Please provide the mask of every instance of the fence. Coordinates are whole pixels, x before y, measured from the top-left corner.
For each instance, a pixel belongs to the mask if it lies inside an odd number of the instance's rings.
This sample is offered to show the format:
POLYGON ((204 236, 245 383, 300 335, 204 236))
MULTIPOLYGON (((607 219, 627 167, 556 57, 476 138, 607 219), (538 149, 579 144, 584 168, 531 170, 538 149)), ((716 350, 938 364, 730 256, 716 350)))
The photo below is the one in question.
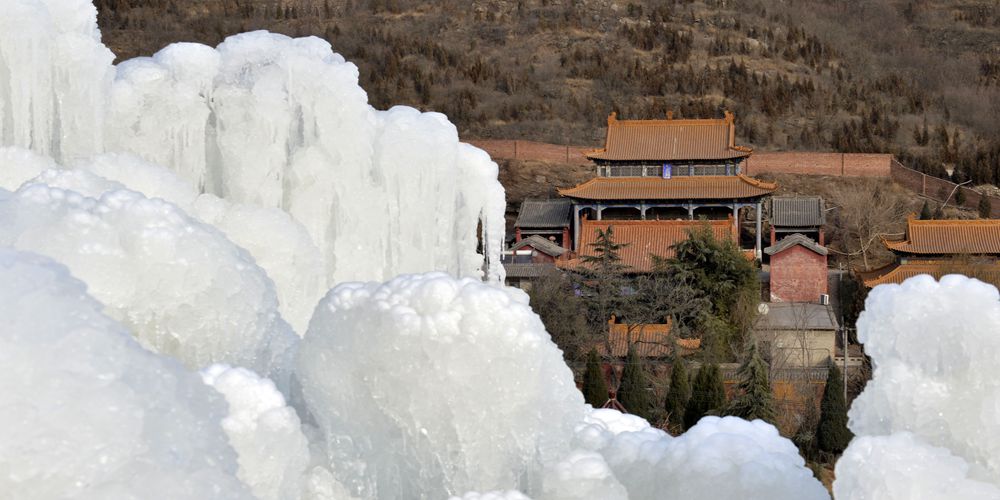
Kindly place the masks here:
POLYGON ((469 140, 468 143, 486 151, 493 159, 508 159, 531 160, 575 164, 589 164, 590 162, 583 154, 594 149, 593 147, 562 145, 550 144, 532 141, 516 140, 469 140))
MULTIPOLYGON (((891 164, 891 177, 893 181, 922 196, 938 201, 943 202, 950 197, 948 201, 951 205, 958 205, 956 198, 957 191, 955 183, 925 174, 902 165, 894 157, 891 164)), ((965 197, 962 206, 972 209, 976 209, 982 196, 988 196, 991 201, 991 216, 995 218, 1000 217, 1000 198, 982 194, 965 186, 957 188, 962 190, 965 197)))
POLYGON ((754 152, 743 164, 743 174, 756 175, 767 173, 784 173, 849 177, 875 177, 888 178, 890 174, 890 167, 893 157, 887 154, 801 152, 754 152))

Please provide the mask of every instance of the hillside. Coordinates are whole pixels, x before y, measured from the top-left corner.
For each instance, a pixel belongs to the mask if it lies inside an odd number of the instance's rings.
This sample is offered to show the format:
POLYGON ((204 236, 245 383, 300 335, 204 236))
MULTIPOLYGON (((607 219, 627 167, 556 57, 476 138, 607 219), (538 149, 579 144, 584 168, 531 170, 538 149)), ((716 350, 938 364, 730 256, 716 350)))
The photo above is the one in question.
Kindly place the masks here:
POLYGON ((523 138, 565 144, 600 144, 607 114, 614 109, 624 118, 660 117, 670 110, 680 117, 719 117, 725 108, 737 113, 739 140, 759 149, 791 149, 894 152, 919 169, 944 176, 944 165, 958 165, 954 178, 998 185, 1000 141, 991 123, 1000 106, 1000 8, 993 0, 800 0, 701 1, 527 0, 445 0, 431 3, 412 0, 292 0, 287 2, 223 0, 97 0, 105 42, 121 57, 148 55, 173 40, 217 44, 228 34, 263 28, 295 36, 315 35, 327 38, 338 52, 357 63, 372 103, 380 108, 400 103, 447 113, 466 138, 523 138))

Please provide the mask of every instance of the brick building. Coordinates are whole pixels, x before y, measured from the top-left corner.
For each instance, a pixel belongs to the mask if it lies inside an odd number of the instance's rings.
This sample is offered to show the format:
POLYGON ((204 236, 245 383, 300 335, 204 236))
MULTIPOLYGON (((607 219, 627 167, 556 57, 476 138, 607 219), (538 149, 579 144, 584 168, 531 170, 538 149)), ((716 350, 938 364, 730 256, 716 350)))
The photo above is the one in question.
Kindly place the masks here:
POLYGON ((770 302, 811 302, 820 303, 824 302, 823 297, 829 295, 827 261, 828 251, 825 247, 803 234, 796 233, 785 237, 779 242, 764 249, 764 253, 770 256, 770 302))

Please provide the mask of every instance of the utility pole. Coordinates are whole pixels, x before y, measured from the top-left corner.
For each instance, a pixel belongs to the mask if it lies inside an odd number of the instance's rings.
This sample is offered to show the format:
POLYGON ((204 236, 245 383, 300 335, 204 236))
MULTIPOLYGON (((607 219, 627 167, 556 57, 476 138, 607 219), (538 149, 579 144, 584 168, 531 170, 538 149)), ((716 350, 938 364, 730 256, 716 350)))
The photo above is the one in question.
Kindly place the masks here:
POLYGON ((843 358, 843 372, 844 400, 846 405, 848 394, 847 386, 848 384, 848 354, 849 356, 847 328, 844 324, 844 316, 843 311, 844 309, 842 288, 843 274, 843 262, 837 264, 839 269, 838 278, 838 301, 837 301, 840 319, 839 324, 842 334, 843 358))

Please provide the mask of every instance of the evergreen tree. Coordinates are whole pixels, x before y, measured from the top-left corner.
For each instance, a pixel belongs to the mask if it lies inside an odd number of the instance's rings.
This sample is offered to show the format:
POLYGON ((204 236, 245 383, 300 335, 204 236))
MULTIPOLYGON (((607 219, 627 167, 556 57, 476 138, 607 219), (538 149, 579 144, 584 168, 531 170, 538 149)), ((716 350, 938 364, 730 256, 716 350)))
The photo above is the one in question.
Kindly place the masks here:
POLYGON ((959 187, 956 191, 955 196, 956 205, 960 206, 964 205, 966 200, 966 196, 963 188, 959 187))
POLYGON ((751 341, 746 352, 738 373, 739 377, 739 383, 737 389, 739 395, 732 401, 726 410, 726 414, 740 417, 749 420, 760 419, 771 423, 775 422, 775 417, 771 387, 769 380, 769 366, 760 355, 756 342, 751 341))
POLYGON ((691 395, 684 416, 684 422, 685 428, 691 428, 705 415, 717 414, 718 410, 722 409, 725 404, 725 391, 720 370, 718 364, 707 364, 700 368, 692 386, 691 395))
POLYGON ((933 216, 929 205, 929 201, 925 200, 922 207, 920 211, 919 220, 931 220, 933 216))
POLYGON ((691 395, 691 388, 684 362, 678 357, 673 364, 670 379, 670 384, 665 404, 665 408, 668 414, 670 426, 674 429, 683 430, 685 410, 691 395))
POLYGON ((622 374, 622 379, 617 392, 617 399, 629 413, 648 419, 651 415, 652 406, 647 388, 648 384, 646 375, 640 358, 633 348, 630 347, 622 374))
POLYGON ((600 357, 596 349, 592 349, 588 355, 583 381, 583 392, 586 402, 595 408, 601 408, 608 400, 609 393, 602 368, 600 357))
POLYGON ((987 219, 991 218, 992 210, 991 197, 981 194, 977 209, 980 218, 987 219))
POLYGON ((933 214, 932 218, 937 220, 941 220, 945 219, 945 214, 944 214, 942 206, 938 206, 935 210, 933 214))
POLYGON ((826 384, 820 405, 820 419, 816 435, 819 449, 825 452, 836 454, 841 453, 847 446, 853 435, 847 427, 847 405, 844 396, 844 387, 842 377, 842 373, 835 364, 831 363, 826 384))

